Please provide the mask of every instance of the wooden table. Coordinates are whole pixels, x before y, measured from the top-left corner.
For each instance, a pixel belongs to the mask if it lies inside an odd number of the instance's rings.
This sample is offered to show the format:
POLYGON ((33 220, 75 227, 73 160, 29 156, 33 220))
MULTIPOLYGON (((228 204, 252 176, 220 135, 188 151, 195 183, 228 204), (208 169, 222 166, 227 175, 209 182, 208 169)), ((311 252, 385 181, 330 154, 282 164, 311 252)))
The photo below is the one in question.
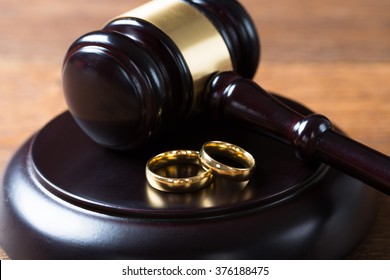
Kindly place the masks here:
MULTIPOLYGON (((390 154, 390 49, 389 0, 333 0, 323 1, 301 0, 292 1, 242 0, 241 2, 251 14, 258 28, 262 43, 262 56, 261 65, 254 79, 265 88, 294 99, 327 116, 352 137, 386 154, 390 154)), ((61 87, 61 66, 63 57, 70 44, 81 34, 100 28, 109 18, 146 2, 122 0, 113 2, 109 0, 91 1, 69 0, 65 1, 31 0, 0 0, 0 169, 4 170, 8 160, 23 141, 52 118, 66 109, 61 87)), ((390 259, 390 198, 379 194, 379 208, 377 220, 371 231, 361 245, 346 258, 352 259, 390 259)), ((1 258, 8 258, 1 250, 1 258)))

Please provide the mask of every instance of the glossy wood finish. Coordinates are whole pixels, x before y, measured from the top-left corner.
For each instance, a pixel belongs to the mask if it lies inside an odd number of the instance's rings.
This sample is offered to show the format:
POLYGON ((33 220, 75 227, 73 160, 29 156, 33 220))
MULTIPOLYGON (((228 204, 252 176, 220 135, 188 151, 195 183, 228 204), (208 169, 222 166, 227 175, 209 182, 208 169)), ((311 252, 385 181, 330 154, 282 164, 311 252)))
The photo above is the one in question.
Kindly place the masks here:
MULTIPOLYGON (((316 111, 321 112, 330 118, 352 137, 387 154, 390 152, 389 141, 390 133, 388 122, 390 114, 388 105, 389 83, 389 43, 387 20, 388 3, 381 1, 352 0, 341 3, 337 1, 317 2, 301 0, 291 5, 289 1, 242 1, 243 5, 253 14, 257 26, 262 35, 263 54, 261 67, 255 78, 256 82, 261 83, 264 87, 303 102, 316 111)), ((144 1, 120 1, 114 5, 110 1, 95 3, 72 1, 43 1, 25 2, 3 1, 1 22, 4 27, 1 31, 1 93, 1 162, 3 167, 18 146, 30 135, 55 115, 65 109, 61 88, 60 71, 64 53, 73 40, 81 34, 94 29, 111 16, 137 6, 144 1), (39 41, 34 33, 30 30, 39 30, 39 41)), ((380 204, 377 222, 366 240, 349 258, 389 258, 389 212, 389 198, 380 195, 380 204)))
POLYGON ((173 125, 186 116, 191 106, 192 96, 192 81, 187 67, 176 47, 164 34, 150 24, 136 20, 127 20, 125 24, 119 24, 111 23, 105 30, 89 33, 76 40, 69 49, 65 57, 63 69, 63 87, 68 106, 76 121, 93 140, 101 145, 114 149, 122 150, 136 147, 144 144, 150 135, 168 124, 173 125), (132 30, 132 39, 116 31, 126 32, 126 28, 132 30), (172 80, 178 82, 173 85, 172 80))
MULTIPOLYGON (((102 31, 89 33, 78 39, 70 48, 65 58, 63 75, 64 91, 70 111, 83 130, 96 142, 109 148, 122 150, 138 148, 143 145, 160 129, 168 129, 163 124, 169 124, 174 130, 178 120, 185 120, 193 108, 193 86, 196 82, 188 78, 192 76, 185 57, 183 57, 172 39, 148 22, 141 18, 119 17, 104 27, 102 31)), ((250 80, 254 74, 259 56, 259 43, 253 23, 243 8, 235 1, 222 2, 210 1, 196 2, 195 7, 208 16, 220 31, 230 52, 235 72, 218 74, 210 82, 210 86, 200 93, 206 96, 206 105, 218 117, 226 121, 239 119, 243 126, 253 127, 260 133, 265 130, 293 146, 298 157, 304 160, 315 160, 324 162, 350 175, 360 179, 386 194, 390 195, 390 158, 335 131, 331 122, 324 116, 317 114, 305 116, 299 114, 273 99, 259 86, 250 80), (244 80, 240 75, 249 76, 244 80)), ((160 16, 165 17, 162 11, 160 16)))
MULTIPOLYGON (((343 257, 362 240, 374 221, 376 209, 376 192, 358 181, 323 164, 307 164, 295 158, 292 148, 260 134, 232 128, 229 124, 212 121, 209 115, 199 116, 173 131, 166 131, 144 148, 127 153, 113 151, 96 144, 83 132, 67 111, 55 118, 24 144, 16 153, 6 171, 0 201, 0 243, 11 258, 20 259, 245 259, 333 259, 343 257), (257 166, 248 184, 230 180, 216 180, 208 187, 196 192, 181 194, 161 192, 148 186, 144 171, 146 161, 152 156, 164 151, 181 148, 196 150, 210 139, 218 139, 239 145, 252 153, 257 160, 257 166)), ((306 114, 308 110, 290 102, 297 109, 306 114)))
POLYGON ((255 131, 269 135, 292 146, 298 158, 310 161, 316 160, 325 163, 359 179, 386 194, 390 196, 390 157, 363 145, 335 130, 332 123, 324 116, 316 114, 303 115, 279 101, 251 80, 243 78, 233 72, 225 72, 216 75, 211 79, 208 91, 208 100, 210 111, 218 118, 224 121, 232 121, 255 131))
MULTIPOLYGON (((202 77, 195 78, 184 54, 169 35, 145 19, 125 16, 120 16, 107 24, 102 30, 88 33, 77 39, 70 47, 65 56, 63 68, 63 84, 64 94, 70 111, 82 129, 96 142, 111 149, 122 150, 134 149, 143 145, 159 130, 174 127, 195 111, 199 111, 204 98, 197 88, 202 77)), ((244 8, 237 1, 228 1, 229 4, 219 1, 186 1, 185 5, 192 10, 205 14, 205 21, 210 20, 222 36, 221 40, 222 48, 226 45, 231 57, 233 68, 245 77, 252 78, 257 68, 260 53, 258 38, 254 25, 244 8)), ((156 10, 160 17, 166 16, 162 11, 156 10)), ((205 83, 209 74, 206 70, 205 83)), ((185 38, 192 35, 184 33, 185 38)), ((180 25, 178 30, 186 28, 180 25)), ((207 60, 203 65, 207 69, 207 60)), ((195 40, 194 45, 200 44, 195 40)), ((216 68, 220 71, 225 68, 216 68)), ((198 60, 202 58, 201 53, 198 60)))

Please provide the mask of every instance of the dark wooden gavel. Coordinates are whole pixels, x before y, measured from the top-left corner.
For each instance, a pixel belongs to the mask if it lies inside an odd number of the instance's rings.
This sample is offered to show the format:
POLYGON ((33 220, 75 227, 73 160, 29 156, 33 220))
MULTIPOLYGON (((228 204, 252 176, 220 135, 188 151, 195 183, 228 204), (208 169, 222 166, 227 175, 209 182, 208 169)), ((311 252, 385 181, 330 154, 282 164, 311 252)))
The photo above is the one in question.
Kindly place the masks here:
POLYGON ((63 82, 65 95, 70 111, 81 128, 96 142, 108 148, 122 150, 133 149, 142 145, 159 130, 177 123, 205 108, 209 108, 217 116, 243 123, 247 127, 274 137, 293 146, 300 159, 321 161, 363 181, 386 194, 390 195, 390 158, 349 138, 333 129, 331 122, 324 116, 316 114, 304 116, 289 108, 250 80, 255 73, 260 55, 260 45, 254 24, 242 6, 236 1, 217 1, 213 0, 191 1, 170 0, 166 1, 153 1, 111 20, 102 30, 88 33, 74 42, 66 55, 63 68, 63 82))

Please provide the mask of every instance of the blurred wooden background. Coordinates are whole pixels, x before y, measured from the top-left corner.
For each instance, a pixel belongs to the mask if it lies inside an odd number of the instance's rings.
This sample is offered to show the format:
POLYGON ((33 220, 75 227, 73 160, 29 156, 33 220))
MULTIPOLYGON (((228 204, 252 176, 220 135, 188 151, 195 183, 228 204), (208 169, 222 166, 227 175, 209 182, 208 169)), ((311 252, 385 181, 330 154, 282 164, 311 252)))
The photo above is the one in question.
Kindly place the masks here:
MULTIPOLYGON (((261 37, 262 49, 261 65, 254 79, 265 88, 301 102, 310 108, 327 116, 352 137, 390 156, 390 0, 327 0, 323 1, 301 0, 240 0, 253 17, 261 37)), ((66 109, 61 89, 61 63, 67 48, 80 35, 99 28, 111 17, 133 8, 145 2, 140 0, 97 0, 93 1, 77 0, 62 1, 58 0, 0 0, 0 169, 2 173, 11 156, 23 141, 52 118, 66 109)), ((362 244, 346 258, 352 259, 390 259, 390 198, 379 194, 379 209, 376 223, 362 244)), ((8 258, 4 252, 0 251, 1 258, 8 258)))

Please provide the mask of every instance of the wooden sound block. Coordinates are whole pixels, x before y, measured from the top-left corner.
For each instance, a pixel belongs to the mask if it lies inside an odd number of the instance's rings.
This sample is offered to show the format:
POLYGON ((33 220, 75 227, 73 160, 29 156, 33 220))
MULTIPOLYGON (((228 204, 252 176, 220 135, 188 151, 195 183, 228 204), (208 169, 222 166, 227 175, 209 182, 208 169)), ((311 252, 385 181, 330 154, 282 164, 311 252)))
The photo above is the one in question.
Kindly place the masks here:
MULTIPOLYGON (((267 137, 211 120, 206 114, 188 121, 181 127, 167 130, 149 143, 146 147, 127 153, 111 151, 92 142, 78 127, 67 111, 51 121, 19 149, 9 164, 5 174, 0 200, 0 237, 1 245, 10 257, 16 259, 280 259, 341 258, 350 252, 364 237, 374 221, 376 209, 376 192, 358 181, 323 164, 307 163, 296 159, 291 148, 267 137), (203 143, 212 140, 222 140, 241 146, 256 158, 256 172, 246 186, 227 181, 219 182, 199 191, 182 194, 166 193, 155 190, 148 185, 145 175, 145 163, 151 157, 167 150, 186 149, 199 150, 203 143)), ((302 113, 309 113, 307 109, 291 101, 284 100, 302 113)))

